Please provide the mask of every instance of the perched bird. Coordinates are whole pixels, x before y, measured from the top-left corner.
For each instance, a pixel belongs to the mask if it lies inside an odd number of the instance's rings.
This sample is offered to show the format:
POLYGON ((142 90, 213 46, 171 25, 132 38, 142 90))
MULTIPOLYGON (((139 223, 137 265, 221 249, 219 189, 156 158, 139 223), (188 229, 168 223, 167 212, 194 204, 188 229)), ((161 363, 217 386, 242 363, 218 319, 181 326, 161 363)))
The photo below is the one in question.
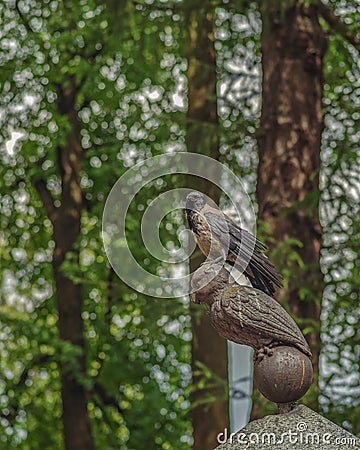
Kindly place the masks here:
POLYGON ((204 264, 192 277, 191 286, 194 291, 191 295, 192 302, 208 304, 211 308, 210 317, 213 326, 220 336, 228 340, 253 347, 255 351, 254 356, 256 360, 261 360, 265 354, 271 354, 273 348, 280 346, 291 346, 295 347, 311 359, 311 352, 309 346, 300 330, 293 319, 277 301, 259 290, 246 286, 240 286, 236 284, 231 276, 218 262, 217 264, 204 264))
POLYGON ((253 236, 252 234, 236 225, 231 219, 220 210, 212 200, 208 200, 204 194, 195 191, 188 194, 186 201, 186 213, 189 226, 193 233, 200 250, 211 260, 215 262, 224 261, 240 270, 247 278, 254 287, 261 290, 272 297, 275 292, 274 285, 281 287, 281 276, 270 261, 262 252, 268 248, 253 236))
POLYGON ((256 351, 255 358, 261 359, 265 353, 271 353, 271 349, 280 345, 289 345, 297 348, 310 358, 312 355, 309 347, 303 335, 295 322, 280 304, 276 300, 260 291, 247 286, 241 286, 235 285, 225 290, 220 300, 212 304, 210 317, 212 325, 221 336, 234 342, 239 343, 253 347, 256 351))

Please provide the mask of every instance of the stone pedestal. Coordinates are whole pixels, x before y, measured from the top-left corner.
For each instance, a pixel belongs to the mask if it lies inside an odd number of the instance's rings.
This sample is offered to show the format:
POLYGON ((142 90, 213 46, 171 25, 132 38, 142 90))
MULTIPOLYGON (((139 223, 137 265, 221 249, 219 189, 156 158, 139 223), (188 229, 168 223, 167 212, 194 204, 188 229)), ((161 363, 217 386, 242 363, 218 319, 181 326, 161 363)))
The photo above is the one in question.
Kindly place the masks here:
POLYGON ((351 450, 360 450, 360 440, 353 435, 317 413, 303 405, 298 405, 291 412, 277 415, 270 415, 258 420, 253 421, 236 433, 230 435, 228 429, 218 435, 218 440, 221 444, 215 450, 280 450, 351 450))

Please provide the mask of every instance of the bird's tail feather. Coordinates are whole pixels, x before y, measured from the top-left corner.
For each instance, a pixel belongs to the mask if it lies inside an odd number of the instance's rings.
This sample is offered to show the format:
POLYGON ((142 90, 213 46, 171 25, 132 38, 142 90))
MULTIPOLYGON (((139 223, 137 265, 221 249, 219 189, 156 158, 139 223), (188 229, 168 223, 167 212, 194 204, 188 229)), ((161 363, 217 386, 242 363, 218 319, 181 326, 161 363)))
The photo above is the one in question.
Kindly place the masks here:
MULTIPOLYGON (((248 265, 249 270, 245 269, 244 273, 251 283, 253 287, 259 289, 272 297, 275 292, 274 284, 275 286, 282 287, 281 279, 281 275, 277 272, 274 266, 268 259, 266 256, 260 253, 254 253, 248 265)), ((236 264, 236 262, 227 261, 232 265, 241 269, 244 270, 240 265, 236 264)))

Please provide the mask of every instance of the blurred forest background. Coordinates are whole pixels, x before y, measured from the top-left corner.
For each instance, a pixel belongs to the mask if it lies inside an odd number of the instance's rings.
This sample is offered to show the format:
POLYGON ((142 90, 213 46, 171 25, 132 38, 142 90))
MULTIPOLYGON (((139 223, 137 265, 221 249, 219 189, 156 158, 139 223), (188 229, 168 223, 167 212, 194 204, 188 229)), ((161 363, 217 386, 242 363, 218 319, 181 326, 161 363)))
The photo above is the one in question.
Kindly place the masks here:
MULTIPOLYGON (((360 434, 359 259, 360 235, 360 127, 359 2, 350 0, 259 1, 233 0, 78 0, 3 0, 0 5, 0 110, 1 132, 0 167, 1 246, 0 325, 0 448, 81 450, 102 449, 209 449, 215 447, 217 434, 228 424, 227 346, 211 329, 206 315, 189 306, 188 299, 152 299, 130 289, 112 272, 104 252, 101 236, 101 222, 105 199, 118 177, 138 162, 155 155, 184 150, 205 154, 227 164, 242 180, 258 209, 259 236, 272 248, 271 257, 284 276, 285 286, 278 299, 295 315, 313 350, 316 379, 304 402, 355 434, 360 434)), ((136 259, 154 273, 162 263, 149 258, 141 243, 139 224, 148 199, 189 182, 175 175, 140 193, 128 216, 128 238, 136 259)), ((178 246, 179 216, 173 216, 161 230, 163 242, 178 246)), ((274 411, 254 390, 252 418, 274 411)), ((209 186, 198 186, 226 205, 226 201, 209 186)), ((195 254, 191 265, 199 264, 195 254)))

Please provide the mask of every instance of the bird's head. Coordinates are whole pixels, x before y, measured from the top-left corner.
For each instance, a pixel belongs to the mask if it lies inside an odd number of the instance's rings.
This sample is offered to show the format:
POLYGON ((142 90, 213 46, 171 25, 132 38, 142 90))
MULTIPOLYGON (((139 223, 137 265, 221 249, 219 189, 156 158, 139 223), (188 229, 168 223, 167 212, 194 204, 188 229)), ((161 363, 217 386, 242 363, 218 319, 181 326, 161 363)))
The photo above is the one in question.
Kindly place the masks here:
POLYGON ((230 275, 229 271, 224 267, 223 263, 205 262, 191 275, 191 294, 190 298, 193 303, 201 303, 211 305, 216 301, 218 301, 222 295, 225 288, 230 286, 235 282, 234 278, 230 275))
POLYGON ((198 212, 204 207, 206 203, 206 199, 205 195, 199 192, 194 191, 187 195, 186 200, 186 209, 189 210, 194 210, 198 212))

